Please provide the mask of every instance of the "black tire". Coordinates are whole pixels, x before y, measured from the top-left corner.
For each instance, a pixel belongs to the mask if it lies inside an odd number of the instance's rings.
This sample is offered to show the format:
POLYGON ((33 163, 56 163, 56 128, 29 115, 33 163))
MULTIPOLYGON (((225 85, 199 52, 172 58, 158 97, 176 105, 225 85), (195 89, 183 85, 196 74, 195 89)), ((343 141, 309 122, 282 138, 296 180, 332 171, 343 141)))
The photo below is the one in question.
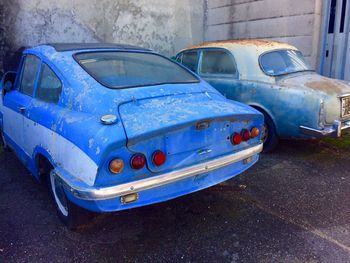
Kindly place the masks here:
POLYGON ((262 136, 262 140, 264 144, 263 152, 267 153, 273 151, 276 147, 278 145, 279 139, 277 135, 274 123, 268 114, 262 112, 264 115, 264 128, 262 136))
POLYGON ((58 216, 62 222, 68 229, 72 230, 76 230, 84 225, 89 223, 93 217, 92 213, 76 205, 69 200, 66 195, 64 191, 63 187, 61 183, 57 178, 53 171, 51 170, 48 176, 47 180, 51 196, 55 206, 58 216))
POLYGON ((6 151, 9 152, 10 150, 10 149, 7 143, 6 142, 5 138, 4 137, 2 129, 0 129, 0 135, 1 139, 0 137, 1 142, 1 146, 5 152, 6 151))

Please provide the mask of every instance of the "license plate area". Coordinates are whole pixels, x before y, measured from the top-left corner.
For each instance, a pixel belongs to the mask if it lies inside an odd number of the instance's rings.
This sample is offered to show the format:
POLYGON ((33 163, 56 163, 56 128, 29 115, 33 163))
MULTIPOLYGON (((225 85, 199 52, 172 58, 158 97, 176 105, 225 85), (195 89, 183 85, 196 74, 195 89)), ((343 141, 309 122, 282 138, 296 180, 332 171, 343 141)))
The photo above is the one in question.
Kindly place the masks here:
POLYGON ((342 118, 349 117, 350 117, 350 96, 346 96, 348 97, 342 97, 341 100, 341 116, 342 118))
POLYGON ((166 147, 168 155, 174 155, 180 153, 199 150, 214 144, 221 143, 225 142, 226 138, 229 133, 229 125, 226 125, 225 122, 211 122, 209 127, 201 130, 197 129, 196 125, 191 126, 177 132, 173 132, 166 135, 165 140, 166 147))

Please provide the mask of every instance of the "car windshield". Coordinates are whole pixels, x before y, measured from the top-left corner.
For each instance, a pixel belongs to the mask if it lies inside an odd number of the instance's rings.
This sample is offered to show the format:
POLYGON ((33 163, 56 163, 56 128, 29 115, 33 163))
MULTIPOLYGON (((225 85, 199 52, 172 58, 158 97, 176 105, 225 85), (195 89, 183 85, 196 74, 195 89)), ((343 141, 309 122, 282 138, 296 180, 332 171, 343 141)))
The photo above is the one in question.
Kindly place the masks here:
POLYGON ((146 86, 166 84, 194 83, 199 81, 195 76, 185 69, 168 59, 156 54, 150 53, 116 51, 102 51, 98 52, 89 52, 76 54, 74 57, 79 63, 92 77, 105 86, 111 88, 126 88, 142 86, 146 86))
POLYGON ((311 70, 300 51, 292 50, 278 50, 262 54, 260 57, 260 63, 261 67, 265 74, 275 76, 303 71, 307 71, 311 70))

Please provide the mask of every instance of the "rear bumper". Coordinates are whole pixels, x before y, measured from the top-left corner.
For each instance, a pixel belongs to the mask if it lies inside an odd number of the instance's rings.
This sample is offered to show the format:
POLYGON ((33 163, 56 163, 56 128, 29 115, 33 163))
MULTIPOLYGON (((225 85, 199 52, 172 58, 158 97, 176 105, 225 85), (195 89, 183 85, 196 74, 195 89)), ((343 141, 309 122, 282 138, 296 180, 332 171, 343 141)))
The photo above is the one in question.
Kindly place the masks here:
POLYGON ((341 137, 342 133, 347 130, 350 130, 350 121, 344 122, 342 123, 341 121, 337 120, 335 121, 334 121, 333 125, 320 130, 304 126, 300 126, 300 131, 305 135, 312 137, 320 138, 327 137, 335 137, 333 138, 341 137))
POLYGON ((115 186, 99 188, 95 187, 84 187, 76 185, 72 182, 66 182, 56 171, 56 174, 62 181, 69 199, 81 206, 94 211, 115 211, 160 202, 206 188, 231 178, 247 169, 258 160, 258 154, 263 150, 263 145, 259 144, 250 148, 206 162, 156 176, 115 186), (123 197, 132 194, 138 194, 139 200, 129 204, 123 204, 123 197))

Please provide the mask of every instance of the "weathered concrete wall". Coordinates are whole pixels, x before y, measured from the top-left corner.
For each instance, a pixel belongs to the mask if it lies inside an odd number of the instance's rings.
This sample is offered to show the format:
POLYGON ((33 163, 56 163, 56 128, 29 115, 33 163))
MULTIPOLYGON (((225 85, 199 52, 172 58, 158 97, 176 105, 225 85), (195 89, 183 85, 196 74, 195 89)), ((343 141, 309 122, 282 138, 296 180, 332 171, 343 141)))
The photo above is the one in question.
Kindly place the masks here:
POLYGON ((5 9, 6 17, 4 25, 6 46, 12 48, 35 45, 40 43, 55 42, 110 42, 131 44, 153 49, 167 55, 172 55, 178 50, 194 43, 199 43, 203 41, 203 0, 123 0, 119 1, 109 0, 2 0, 5 9))
POLYGON ((5 19, 4 12, 4 7, 2 2, 0 2, 0 72, 3 71, 2 59, 4 54, 3 54, 5 46, 4 29, 4 17, 5 19))
POLYGON ((322 0, 257 0, 206 0, 207 10, 205 21, 205 41, 228 39, 258 38, 278 40, 289 43, 298 47, 304 54, 312 66, 316 68, 318 62, 319 52, 322 0))

